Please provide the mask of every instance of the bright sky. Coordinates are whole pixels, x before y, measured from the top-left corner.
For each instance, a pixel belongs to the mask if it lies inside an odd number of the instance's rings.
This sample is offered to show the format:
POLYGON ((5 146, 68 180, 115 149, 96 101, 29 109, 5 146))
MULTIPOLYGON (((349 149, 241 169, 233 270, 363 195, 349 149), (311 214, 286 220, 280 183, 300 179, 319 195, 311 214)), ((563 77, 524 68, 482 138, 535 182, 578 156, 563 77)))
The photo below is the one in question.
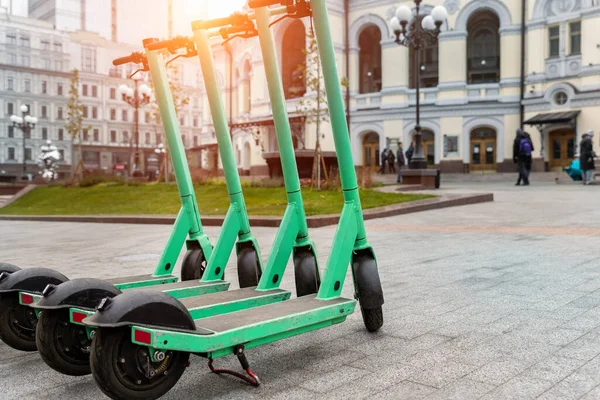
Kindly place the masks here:
POLYGON ((192 15, 200 13, 205 10, 208 12, 208 17, 213 18, 222 17, 230 15, 232 12, 241 10, 247 0, 186 0, 186 6, 192 15))

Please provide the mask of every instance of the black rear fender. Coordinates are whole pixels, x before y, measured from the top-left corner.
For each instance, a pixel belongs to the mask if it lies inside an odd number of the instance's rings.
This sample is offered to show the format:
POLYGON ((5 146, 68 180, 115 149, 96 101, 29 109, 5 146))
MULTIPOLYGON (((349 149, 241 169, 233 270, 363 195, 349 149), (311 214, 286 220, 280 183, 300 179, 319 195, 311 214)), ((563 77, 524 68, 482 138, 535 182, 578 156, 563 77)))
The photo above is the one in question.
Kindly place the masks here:
POLYGON ((0 273, 4 272, 11 273, 15 272, 20 270, 20 268, 15 265, 8 263, 0 263, 0 273))
POLYGON ((98 279, 84 278, 86 279, 76 279, 65 282, 58 285, 50 284, 43 290, 42 297, 33 307, 43 309, 63 309, 72 307, 91 310, 95 309, 103 298, 110 297, 114 297, 123 292, 108 282, 98 279))
POLYGON ((83 320, 84 324, 91 327, 117 327, 137 325, 186 330, 195 330, 195 323, 185 306, 179 301, 170 295, 162 292, 146 291, 139 291, 127 291, 113 298, 106 297, 100 302, 94 315, 83 320))
POLYGON ((69 280, 66 276, 56 271, 45 268, 27 268, 11 273, 4 272, 0 274, 0 293, 6 293, 22 291, 41 294, 45 287, 49 284, 58 285, 69 280))

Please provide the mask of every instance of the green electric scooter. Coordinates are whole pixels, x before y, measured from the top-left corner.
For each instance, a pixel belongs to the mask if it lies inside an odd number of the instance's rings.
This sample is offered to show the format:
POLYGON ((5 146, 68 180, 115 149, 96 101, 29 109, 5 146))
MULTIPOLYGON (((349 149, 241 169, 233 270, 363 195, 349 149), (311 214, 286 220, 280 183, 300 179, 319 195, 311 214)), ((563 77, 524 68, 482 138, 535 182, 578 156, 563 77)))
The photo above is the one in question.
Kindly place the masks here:
MULTIPOLYGON (((31 306, 40 312, 36 341, 41 355, 46 363, 59 372, 70 375, 83 375, 89 373, 89 347, 93 331, 82 326, 81 321, 92 313, 99 300, 104 297, 100 289, 109 290, 112 285, 102 281, 75 280, 56 286, 50 286, 44 290, 42 299, 31 306), (82 282, 89 283, 82 288, 82 282)), ((288 293, 281 291, 269 294, 257 293, 248 293, 243 299, 229 293, 221 293, 220 301, 211 303, 194 296, 217 292, 211 288, 227 288, 228 284, 223 281, 225 267, 237 235, 238 239, 238 277, 241 288, 258 284, 257 278, 260 274, 260 264, 254 242, 249 230, 243 232, 243 238, 235 221, 247 221, 247 215, 239 209, 246 210, 243 206, 243 197, 239 196, 231 203, 238 211, 231 213, 235 218, 226 219, 215 247, 206 265, 214 273, 202 280, 198 281, 204 274, 204 266, 194 281, 184 282, 153 287, 154 291, 160 291, 182 300, 192 315, 203 316, 223 312, 223 308, 214 307, 213 303, 228 302, 227 307, 234 309, 244 303, 246 307, 256 306, 290 297, 288 293)), ((185 160, 185 154, 178 128, 178 122, 169 85, 162 51, 146 51, 146 55, 136 53, 118 60, 142 63, 151 73, 162 118, 167 133, 168 145, 172 150, 174 159, 185 160)), ((189 178, 189 171, 187 163, 176 164, 175 173, 189 178)), ((193 189, 190 179, 185 179, 180 184, 182 193, 193 189)), ((192 49, 185 54, 179 55, 169 61, 183 56, 187 57, 196 56, 196 50, 192 49)), ((157 40, 147 40, 144 45, 157 47, 157 40)), ((220 130, 220 138, 229 139, 228 133, 220 130)), ((194 209, 197 213, 196 198, 192 198, 194 209)), ((238 179, 237 172, 232 177, 229 169, 230 179, 238 179)))
MULTIPOLYGON (((158 398, 168 391, 178 380, 187 366, 190 352, 208 358, 211 370, 218 373, 231 371, 216 370, 212 367, 213 359, 231 354, 236 354, 249 377, 242 377, 256 386, 260 383, 250 368, 244 353, 247 349, 342 322, 355 308, 356 300, 342 298, 341 292, 348 265, 352 265, 356 299, 360 301, 364 323, 369 331, 377 331, 383 324, 383 296, 374 253, 366 238, 355 172, 352 157, 340 85, 338 78, 325 0, 312 0, 312 8, 327 93, 344 197, 344 206, 322 282, 317 293, 255 308, 194 320, 184 305, 168 295, 145 292, 126 293, 102 301, 94 315, 82 321, 87 326, 96 329, 91 350, 91 367, 96 381, 105 394, 114 399, 136 398, 158 398), (160 309, 168 318, 153 313, 152 321, 143 320, 142 310, 160 309), (146 367, 142 370, 134 368, 141 356, 146 367), (149 300, 154 304, 146 308, 149 300)), ((292 16, 301 10, 309 10, 309 4, 302 0, 297 0, 287 7, 268 10, 262 7, 278 4, 277 0, 249 1, 250 7, 257 8, 255 15, 262 35, 269 20, 269 14, 288 13, 292 16)), ((286 266, 269 264, 255 290, 268 291, 280 281, 280 274, 286 266)), ((208 34, 201 28, 194 33, 201 59, 205 52, 200 50, 208 47, 208 34)))

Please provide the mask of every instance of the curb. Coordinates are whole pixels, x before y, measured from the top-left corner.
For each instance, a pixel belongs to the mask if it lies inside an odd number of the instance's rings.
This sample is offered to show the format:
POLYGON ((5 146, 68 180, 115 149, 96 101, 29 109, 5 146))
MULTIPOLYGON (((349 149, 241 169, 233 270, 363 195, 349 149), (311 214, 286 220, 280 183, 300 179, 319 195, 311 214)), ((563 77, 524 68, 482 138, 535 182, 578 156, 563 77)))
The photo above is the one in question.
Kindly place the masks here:
POLYGON ((16 193, 5 203, 0 207, 1 208, 5 207, 12 203, 18 199, 31 191, 37 187, 39 185, 32 184, 28 184, 16 193))
MULTIPOLYGON (((366 220, 439 209, 493 201, 493 193, 465 195, 445 195, 435 198, 420 200, 394 205, 363 210, 364 219, 366 220)), ((138 224, 160 224, 173 225, 176 216, 136 216, 102 215, 98 216, 56 215, 0 215, 0 220, 19 221, 66 222, 107 223, 138 224)), ((311 216, 307 217, 308 228, 314 228, 323 227, 337 224, 339 220, 339 214, 329 215, 311 216)), ((256 216, 250 218, 250 225, 256 227, 279 227, 281 217, 256 216)), ((202 222, 203 226, 222 226, 225 216, 202 216, 202 222)))

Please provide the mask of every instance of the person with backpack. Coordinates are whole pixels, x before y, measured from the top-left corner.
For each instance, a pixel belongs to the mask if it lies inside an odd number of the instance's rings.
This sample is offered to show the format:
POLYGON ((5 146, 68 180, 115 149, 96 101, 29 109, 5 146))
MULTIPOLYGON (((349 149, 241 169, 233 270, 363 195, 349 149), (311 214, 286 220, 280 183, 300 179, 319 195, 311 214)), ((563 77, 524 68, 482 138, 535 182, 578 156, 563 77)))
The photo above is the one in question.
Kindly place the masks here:
POLYGON ((594 133, 591 129, 583 135, 580 145, 580 167, 582 171, 583 179, 583 184, 588 186, 592 182, 595 169, 595 164, 594 160, 595 154, 593 148, 593 142, 592 140, 594 133))
POLYGON ((406 163, 403 148, 403 144, 400 142, 398 146, 397 153, 398 172, 397 177, 397 183, 402 183, 402 179, 401 172, 402 169, 406 163))
POLYGON ((527 132, 523 132, 523 135, 520 141, 519 150, 519 163, 521 164, 523 184, 525 186, 530 184, 529 179, 532 163, 532 157, 533 145, 530 136, 527 132))
POLYGON ((516 185, 519 186, 523 181, 523 185, 529 185, 529 173, 531 168, 533 145, 529 134, 518 129, 516 135, 513 145, 513 160, 518 166, 519 176, 516 185))
POLYGON ((388 152, 387 162, 388 162, 389 169, 390 173, 396 173, 395 162, 396 156, 395 158, 394 152, 390 149, 388 152))

